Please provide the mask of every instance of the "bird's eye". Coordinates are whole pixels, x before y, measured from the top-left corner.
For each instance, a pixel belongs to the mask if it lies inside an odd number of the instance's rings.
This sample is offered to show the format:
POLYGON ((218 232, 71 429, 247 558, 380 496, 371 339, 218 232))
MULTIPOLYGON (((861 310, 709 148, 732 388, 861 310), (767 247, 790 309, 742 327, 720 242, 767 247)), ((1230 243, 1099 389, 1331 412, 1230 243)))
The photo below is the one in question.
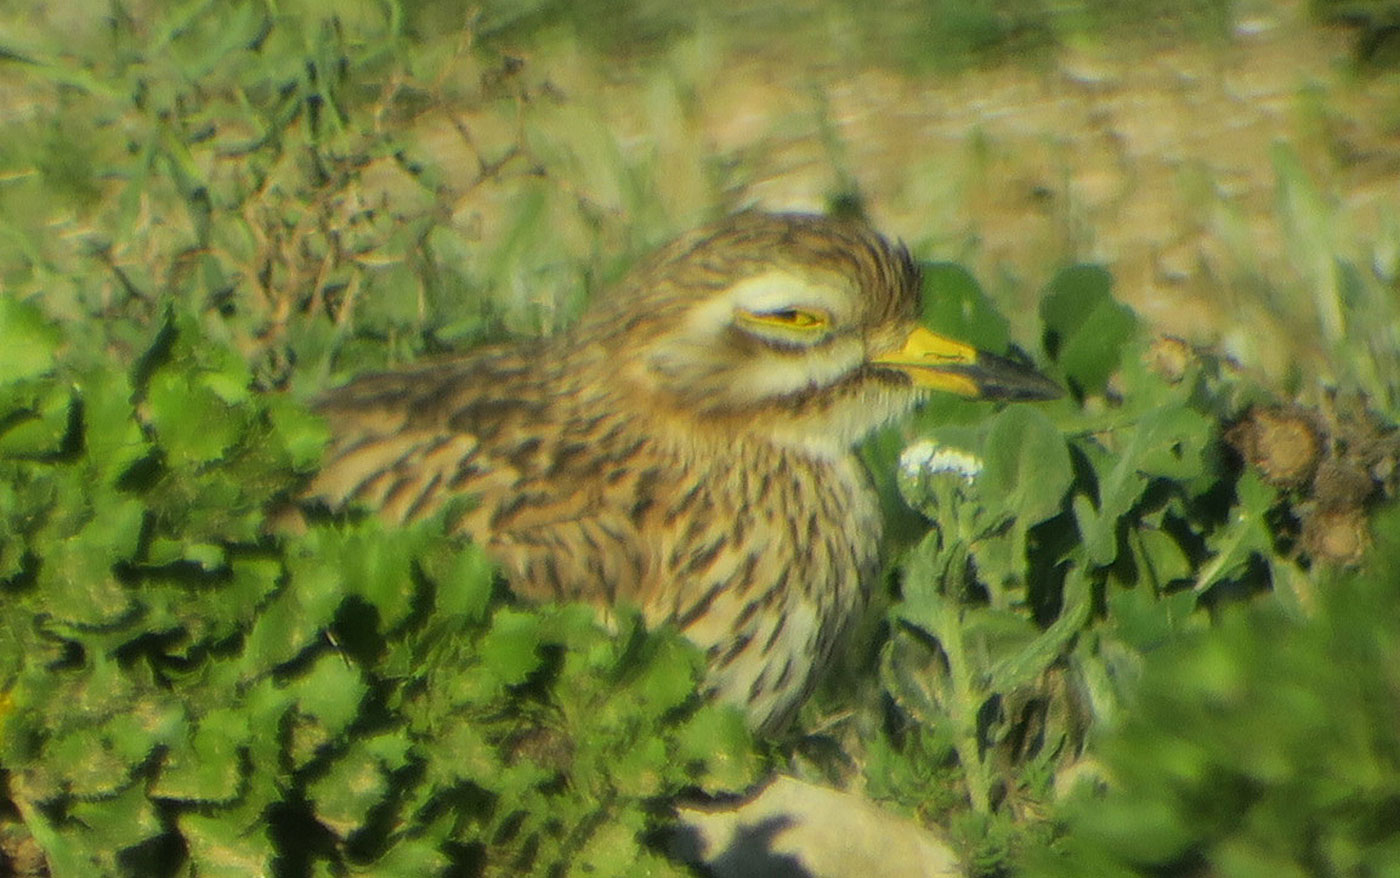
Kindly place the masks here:
POLYGON ((826 331, 830 325, 830 316, 823 311, 803 308, 783 308, 779 309, 758 311, 743 309, 736 310, 736 320, 741 326, 760 331, 767 330, 810 332, 826 331))
POLYGON ((769 318, 787 325, 800 328, 822 325, 824 321, 822 315, 811 312, 794 309, 785 309, 771 312, 767 315, 769 318))

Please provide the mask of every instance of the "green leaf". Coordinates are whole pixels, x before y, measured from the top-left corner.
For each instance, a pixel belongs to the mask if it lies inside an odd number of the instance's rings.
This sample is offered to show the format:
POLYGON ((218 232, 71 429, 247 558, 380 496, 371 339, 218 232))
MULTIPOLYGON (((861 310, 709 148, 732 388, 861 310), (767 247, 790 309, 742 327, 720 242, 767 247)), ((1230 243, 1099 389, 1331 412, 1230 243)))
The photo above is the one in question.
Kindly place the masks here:
POLYGON ((1047 628, 1027 638, 1023 632, 1012 632, 1012 637, 997 649, 987 648, 986 653, 992 664, 988 674, 989 686, 993 691, 1012 692, 1030 684, 1063 658, 1072 639, 1084 629, 1092 611, 1093 584, 1082 568, 1076 566, 1067 573, 1064 589, 1063 606, 1056 620, 1047 628))
MULTIPOLYGON (((968 655, 976 657, 979 664, 1006 663, 1014 662, 1034 643, 1041 632, 1031 619, 1021 612, 984 607, 966 609, 962 616, 963 641, 968 655)), ((1005 685, 994 676, 989 682, 989 688, 1007 690, 1020 683, 1009 681, 1005 685)))
POLYGON ((326 774, 309 785, 307 792, 317 818, 343 839, 363 824, 370 810, 385 800, 389 792, 389 771, 399 766, 389 765, 374 751, 373 738, 368 741, 356 741, 343 753, 336 758, 326 774))
POLYGON ((146 562, 155 565, 165 565, 183 561, 190 562, 206 570, 218 570, 226 566, 228 560, 226 547, 203 542, 178 540, 158 537, 152 540, 146 554, 146 562))
POLYGON ((62 337, 57 327, 47 320, 42 311, 35 305, 7 295, 0 295, 0 385, 37 377, 50 371, 54 366, 62 337))
POLYGON ((923 281, 923 323, 939 332, 986 350, 1002 352, 1011 344, 1009 323, 967 269, 957 263, 933 262, 921 265, 923 281))
POLYGON ((1145 414, 1137 425, 1137 432, 1125 453, 1140 472, 1181 481, 1190 480, 1200 475, 1204 468, 1203 455, 1207 444, 1216 433, 1215 425, 1205 416, 1190 408, 1166 406, 1145 414))
POLYGON ((92 499, 96 514, 80 531, 48 548, 39 570, 39 581, 54 618, 66 623, 85 626, 104 626, 117 623, 134 607, 134 597, 131 590, 118 581, 113 571, 113 564, 133 557, 137 550, 146 512, 143 504, 133 498, 98 491, 92 499))
POLYGON ((64 789, 80 799, 94 799, 114 794, 129 785, 136 762, 115 743, 110 730, 99 726, 80 728, 56 738, 45 749, 45 762, 47 767, 62 780, 64 789))
POLYGON ((1112 563, 1117 554, 1116 541, 1117 516, 1110 510, 1097 509, 1089 498, 1081 494, 1076 494, 1072 499, 1071 506, 1088 560, 1094 565, 1101 567, 1112 563))
POLYGON ((695 693, 699 672, 698 656, 694 647, 674 636, 652 635, 654 649, 641 673, 628 687, 638 694, 641 703, 655 716, 680 706, 695 693))
POLYGON ((1031 407, 1013 406, 1001 411, 993 421, 985 442, 983 480, 992 496, 1004 498, 1005 508, 1011 509, 1027 527, 1058 514, 1073 477, 1068 449, 1060 433, 1043 413, 1031 407))
POLYGON ((428 769, 445 787, 461 781, 468 781, 488 789, 493 789, 493 782, 501 767, 501 758, 496 748, 486 738, 483 728, 465 717, 455 716, 448 724, 434 728, 423 745, 431 757, 428 761, 428 769))
POLYGON ((159 747, 167 745, 185 735, 188 727, 185 709, 177 699, 163 695, 148 694, 138 700, 130 701, 122 706, 124 710, 108 720, 105 725, 118 755, 133 764, 142 763, 159 747))
POLYGON ((133 389, 125 371, 112 368, 108 363, 86 371, 78 381, 78 390, 83 404, 84 436, 87 456, 106 483, 113 483, 125 473, 131 465, 148 454, 150 446, 134 416, 131 404, 133 389))
POLYGON ((118 871, 118 854, 150 840, 163 833, 164 828, 154 807, 139 784, 134 784, 115 796, 98 801, 73 803, 68 815, 82 831, 64 833, 65 843, 78 845, 90 851, 90 861, 94 864, 101 864, 103 873, 115 875, 118 871))
POLYGON ((1178 541, 1165 531, 1155 528, 1144 526, 1133 530, 1133 541, 1136 562, 1144 568, 1151 584, 1159 590, 1171 583, 1189 579, 1193 572, 1193 565, 1178 541))
POLYGON ((268 834, 268 825, 264 819, 247 820, 243 809, 207 812, 187 811, 179 813, 176 818, 182 839, 188 847, 192 864, 201 878, 245 878, 249 876, 274 874, 273 864, 277 856, 277 850, 268 834), (244 820, 235 818, 243 814, 244 820))
MULTIPOLYGON (((933 648, 922 638, 917 638, 907 631, 898 631, 885 643, 881 656, 881 683, 903 711, 927 728, 942 728, 951 722, 950 708, 956 699, 944 664, 938 660, 933 648)), ((919 626, 926 635, 933 633, 919 626)))
POLYGON ((441 525, 434 520, 403 528, 386 528, 378 519, 369 518, 348 525, 316 528, 303 537, 296 549, 299 560, 297 569, 327 566, 340 572, 339 588, 344 594, 361 596, 379 612, 381 628, 392 630, 412 611, 417 587, 414 577, 414 562, 421 555, 427 554, 440 533, 441 525))
POLYGON ((251 733, 246 712, 233 706, 214 710, 199 719, 185 738, 172 746, 149 790, 151 797, 210 803, 232 801, 239 793, 243 770, 243 750, 251 733))
POLYGON ((609 820, 597 828, 583 847, 571 860, 566 876, 626 876, 651 874, 650 869, 640 868, 644 856, 638 837, 639 827, 629 826, 615 820, 609 820))
POLYGON ((343 656, 336 653, 328 653, 320 656, 309 671, 294 678, 286 685, 287 690, 296 694, 298 707, 302 713, 318 720, 330 735, 339 735, 358 714, 367 686, 360 671, 343 656))
POLYGON ((178 467, 202 464, 219 459, 237 442, 247 425, 247 413, 233 407, 195 377, 181 373, 172 368, 164 368, 151 377, 146 388, 146 402, 151 422, 157 432, 158 442, 166 452, 172 464, 178 467))
POLYGON ((435 597, 435 614, 439 617, 458 617, 471 621, 478 621, 483 618, 492 594, 495 566, 480 547, 474 544, 468 544, 448 554, 438 553, 426 559, 425 567, 429 576, 437 582, 435 597))
MULTIPOLYGON (((379 612, 381 627, 392 630, 412 611, 416 586, 412 571, 412 561, 423 543, 400 533, 395 539, 377 530, 359 533, 338 556, 345 575, 345 586, 347 593, 359 595, 371 603, 379 612)), ((337 558, 333 552, 329 557, 337 558)))
POLYGON ((1100 473, 1099 500, 1097 510, 1084 496, 1075 496, 1072 506, 1091 561, 1099 567, 1111 563, 1117 554, 1116 536, 1119 519, 1126 515, 1141 498, 1149 483, 1149 475, 1183 480, 1195 478, 1205 469, 1205 448, 1213 433, 1210 423, 1202 415, 1186 407, 1168 406, 1146 412, 1136 424, 1122 429, 1128 434, 1117 454, 1111 454, 1093 444, 1082 446, 1100 473))
POLYGON ((507 608, 498 609, 493 617, 491 627, 481 638, 478 646, 483 667, 501 682, 507 685, 519 684, 541 664, 539 649, 541 645, 540 619, 536 614, 507 608))
POLYGON ((301 405, 284 396, 268 395, 262 401, 278 438, 286 449, 294 468, 300 471, 312 469, 320 462, 324 448, 330 436, 329 429, 324 420, 301 405))
POLYGON ((892 607, 892 613, 900 620, 929 633, 939 631, 957 611, 957 603, 946 596, 943 591, 951 585, 947 580, 949 572, 941 555, 940 536, 935 532, 930 532, 921 543, 912 550, 907 558, 901 600, 892 607))
POLYGON ((40 390, 37 398, 27 412, 10 425, 0 429, 0 456, 31 457, 56 454, 60 451, 69 431, 73 403, 67 388, 55 385, 48 385, 40 390))
POLYGON ((1117 635, 1129 645, 1144 652, 1160 646, 1189 628, 1197 603, 1197 595, 1187 588, 1167 595, 1155 595, 1148 587, 1138 586, 1131 588, 1116 587, 1109 590, 1106 596, 1109 618, 1117 635))
POLYGON ((739 709, 726 705, 707 705, 698 711, 681 728, 675 738, 675 761, 690 774, 695 783, 708 793, 740 790, 752 783, 761 765, 754 751, 752 736, 739 709))
POLYGON ((1213 555, 1197 573, 1195 587, 1198 594, 1233 576, 1256 555, 1267 557, 1273 554, 1273 534, 1264 516, 1277 497, 1278 490, 1267 484, 1255 470, 1249 469, 1242 474, 1236 487, 1239 503, 1231 511, 1230 517, 1224 526, 1211 534, 1207 545, 1213 555))
POLYGON ((442 851, 442 842, 433 839, 415 838, 399 838, 383 855, 372 863, 372 874, 378 878, 419 878, 423 876, 444 874, 450 861, 442 851))
POLYGON ((602 778, 606 778, 616 790, 625 796, 638 798, 654 796, 661 792, 665 773, 670 764, 665 741, 659 735, 643 735, 619 752, 607 752, 602 762, 595 766, 602 778))
POLYGON ((291 566, 293 575, 281 592, 271 600, 248 634, 243 659, 248 677, 257 676, 295 657, 313 643, 324 642, 324 634, 344 597, 338 571, 296 558, 291 566))
POLYGON ((1067 376, 1087 394, 1104 393, 1109 378, 1118 367, 1125 347, 1137 331, 1137 319, 1131 309, 1113 299, 1111 293, 1112 277, 1100 266, 1079 265, 1064 269, 1051 281, 1041 301, 1040 313, 1049 337, 1048 348, 1067 376))

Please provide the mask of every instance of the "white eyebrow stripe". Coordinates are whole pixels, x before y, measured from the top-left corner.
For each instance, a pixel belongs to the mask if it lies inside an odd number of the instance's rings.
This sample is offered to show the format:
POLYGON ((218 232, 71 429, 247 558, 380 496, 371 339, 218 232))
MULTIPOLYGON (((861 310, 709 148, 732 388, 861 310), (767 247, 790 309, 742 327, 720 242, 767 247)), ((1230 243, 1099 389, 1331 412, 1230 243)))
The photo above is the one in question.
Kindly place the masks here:
POLYGON ((830 315, 834 321, 848 319, 854 292, 847 281, 837 275, 823 274, 800 274, 782 269, 772 269, 763 273, 745 278, 730 286, 722 298, 733 307, 760 313, 794 309, 821 310, 830 315))

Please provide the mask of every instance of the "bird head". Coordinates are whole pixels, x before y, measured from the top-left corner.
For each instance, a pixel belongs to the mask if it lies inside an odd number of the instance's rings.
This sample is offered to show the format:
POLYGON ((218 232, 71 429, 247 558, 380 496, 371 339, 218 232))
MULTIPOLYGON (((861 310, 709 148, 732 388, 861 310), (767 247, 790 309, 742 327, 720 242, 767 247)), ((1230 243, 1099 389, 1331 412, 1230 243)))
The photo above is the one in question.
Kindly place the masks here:
POLYGON ((908 411, 930 392, 945 391, 976 398, 1047 399, 1060 395, 1059 387, 1028 367, 931 331, 919 324, 921 285, 918 269, 904 247, 893 246, 863 224, 819 216, 746 212, 696 231, 672 243, 633 273, 618 291, 583 318, 581 337, 608 353, 608 368, 649 405, 729 427, 767 431, 775 440, 844 451, 884 423, 908 411))

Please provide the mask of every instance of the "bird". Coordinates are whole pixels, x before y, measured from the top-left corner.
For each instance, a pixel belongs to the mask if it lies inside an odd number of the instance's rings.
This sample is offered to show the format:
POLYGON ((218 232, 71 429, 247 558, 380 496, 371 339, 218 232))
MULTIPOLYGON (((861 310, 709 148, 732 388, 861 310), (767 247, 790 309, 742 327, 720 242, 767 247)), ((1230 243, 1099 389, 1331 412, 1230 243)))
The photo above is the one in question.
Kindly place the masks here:
POLYGON ((305 495, 331 507, 364 506, 396 525, 431 515, 456 495, 472 496, 448 526, 479 544, 501 569, 512 593, 528 601, 587 601, 605 612, 624 604, 638 609, 650 626, 673 625, 705 652, 705 694, 741 707, 754 731, 770 735, 788 726, 878 579, 882 519, 874 484, 855 453, 860 441, 941 390, 968 397, 1034 400, 1058 397, 1060 387, 1030 366, 933 332, 921 324, 921 273, 905 246, 892 244, 862 221, 749 210, 690 231, 646 258, 564 332, 360 376, 322 395, 313 405, 331 429, 329 451, 305 495))

